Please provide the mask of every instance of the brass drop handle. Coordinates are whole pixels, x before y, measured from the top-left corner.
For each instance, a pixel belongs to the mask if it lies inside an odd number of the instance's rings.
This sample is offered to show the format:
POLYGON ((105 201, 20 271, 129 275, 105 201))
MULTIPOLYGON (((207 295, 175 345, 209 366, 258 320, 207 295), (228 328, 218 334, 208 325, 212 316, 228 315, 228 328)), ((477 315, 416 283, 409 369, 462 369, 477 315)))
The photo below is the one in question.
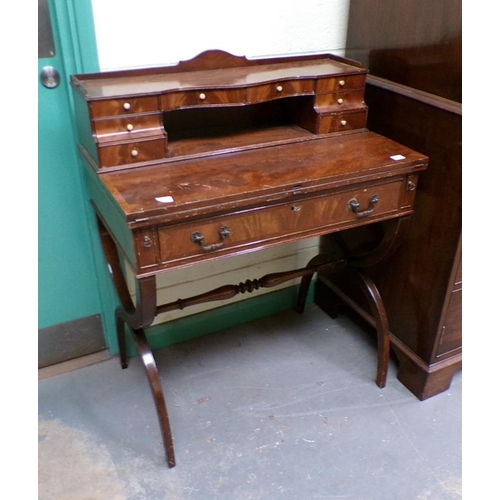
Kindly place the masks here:
POLYGON ((376 194, 370 198, 370 202, 369 207, 365 210, 359 211, 360 204, 354 197, 348 201, 348 206, 350 210, 354 212, 357 217, 360 218, 365 217, 373 213, 375 206, 379 200, 379 196, 376 194))
POLYGON ((225 241, 224 240, 231 234, 231 230, 228 226, 224 226, 219 229, 219 233, 221 242, 206 246, 204 244, 204 237, 201 233, 197 231, 192 233, 190 238, 193 243, 199 244, 204 252, 210 252, 219 249, 224 245, 225 241))

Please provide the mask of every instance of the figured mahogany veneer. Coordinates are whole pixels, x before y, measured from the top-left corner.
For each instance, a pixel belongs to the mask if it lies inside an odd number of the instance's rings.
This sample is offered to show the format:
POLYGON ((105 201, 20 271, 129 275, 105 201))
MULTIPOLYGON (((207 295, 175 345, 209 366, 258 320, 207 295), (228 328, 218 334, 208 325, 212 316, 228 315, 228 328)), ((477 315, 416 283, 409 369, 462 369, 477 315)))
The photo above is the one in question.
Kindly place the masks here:
POLYGON ((131 234, 121 245, 132 267, 138 275, 161 271, 200 260, 214 259, 221 256, 326 233, 334 230, 411 213, 417 180, 414 173, 425 167, 425 159, 417 153, 369 131, 362 132, 232 153, 175 162, 129 170, 102 173, 97 177, 90 173, 90 186, 96 181, 110 193, 104 198, 93 196, 96 209, 102 214, 118 207, 121 217, 107 222, 112 233, 131 234), (206 253, 189 239, 192 232, 201 231, 208 242, 217 242, 219 229, 228 225, 232 230, 223 247, 214 252, 206 253), (368 207, 372 195, 378 195, 379 199, 371 217, 357 217, 349 207, 349 199, 357 199, 362 207, 368 207), (396 155, 404 156, 404 160, 390 159, 396 155))
MULTIPOLYGON (((84 121, 79 127, 83 146, 97 169, 141 164, 171 156, 171 130, 163 126, 162 117, 172 111, 182 109, 241 108, 271 101, 299 97, 310 97, 305 101, 290 102, 285 124, 302 128, 303 136, 364 128, 366 121, 367 111, 363 100, 366 70, 355 63, 330 55, 260 60, 229 57, 225 52, 212 51, 198 56, 195 68, 186 62, 173 67, 73 76, 71 80, 75 93, 76 106, 84 121), (199 69, 208 64, 211 69, 199 69)), ((199 117, 196 121, 196 128, 205 128, 205 134, 213 135, 214 125, 203 123, 199 117)), ((259 126, 252 119, 246 123, 245 131, 254 129, 259 126)), ((275 113, 275 108, 269 106, 268 114, 275 113)), ((262 108, 256 114, 262 115, 262 108)))
POLYGON ((91 201, 97 215, 104 252, 121 304, 115 315, 122 367, 127 367, 125 324, 129 326, 146 370, 157 411, 169 467, 175 464, 171 431, 158 373, 144 331, 159 313, 209 301, 226 299, 261 288, 275 286, 295 278, 301 278, 297 311, 303 311, 309 285, 315 272, 346 270, 365 294, 377 323, 378 353, 376 384, 385 386, 390 346, 388 318, 376 284, 361 270, 369 259, 318 255, 304 268, 276 273, 219 288, 168 304, 157 304, 155 276, 172 269, 230 256, 386 220, 393 229, 369 258, 374 261, 387 255, 408 216, 412 215, 419 173, 427 167, 428 157, 365 129, 367 108, 364 103, 365 70, 357 63, 332 56, 314 56, 252 61, 215 50, 173 67, 102 74, 73 76, 80 144, 91 201), (136 302, 132 302, 122 267, 124 257, 136 277, 136 302))

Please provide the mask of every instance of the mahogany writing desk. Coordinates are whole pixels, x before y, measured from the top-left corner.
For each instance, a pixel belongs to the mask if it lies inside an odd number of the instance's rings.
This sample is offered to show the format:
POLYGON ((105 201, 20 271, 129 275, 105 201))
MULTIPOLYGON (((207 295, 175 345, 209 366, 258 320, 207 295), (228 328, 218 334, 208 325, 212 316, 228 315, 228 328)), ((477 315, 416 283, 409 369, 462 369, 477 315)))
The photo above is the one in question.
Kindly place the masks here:
POLYGON ((363 100, 366 70, 357 63, 330 55, 251 60, 212 50, 176 66, 72 76, 80 143, 91 201, 99 221, 100 236, 121 306, 115 312, 121 363, 126 368, 125 323, 130 328, 146 371, 156 406, 168 465, 175 466, 172 436, 162 387, 145 331, 159 313, 272 286, 301 277, 297 310, 303 312, 307 291, 314 273, 320 270, 350 269, 364 291, 376 318, 378 337, 377 385, 385 386, 390 344, 388 320, 375 284, 361 271, 363 266, 387 255, 400 230, 401 222, 412 213, 419 172, 427 167, 427 157, 365 129, 367 110, 363 100), (319 254, 306 267, 220 287, 197 296, 157 305, 155 276, 175 268, 232 256, 306 238, 387 220, 394 221, 378 247, 368 255, 335 257, 319 254), (121 265, 125 258, 135 275, 136 299, 133 303, 121 265))

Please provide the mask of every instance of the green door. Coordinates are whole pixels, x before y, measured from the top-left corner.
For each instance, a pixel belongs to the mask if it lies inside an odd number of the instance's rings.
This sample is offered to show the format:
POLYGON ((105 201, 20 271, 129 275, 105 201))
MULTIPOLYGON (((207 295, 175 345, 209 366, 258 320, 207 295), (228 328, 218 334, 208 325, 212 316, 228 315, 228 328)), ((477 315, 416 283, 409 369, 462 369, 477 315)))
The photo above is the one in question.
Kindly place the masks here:
POLYGON ((95 240, 92 235, 95 227, 85 194, 76 146, 72 117, 69 75, 73 73, 98 70, 91 4, 91 0, 39 0, 38 119, 38 197, 39 201, 38 238, 39 350, 40 356, 48 355, 51 360, 39 360, 42 366, 88 353, 104 347, 102 320, 102 292, 94 258, 95 240))

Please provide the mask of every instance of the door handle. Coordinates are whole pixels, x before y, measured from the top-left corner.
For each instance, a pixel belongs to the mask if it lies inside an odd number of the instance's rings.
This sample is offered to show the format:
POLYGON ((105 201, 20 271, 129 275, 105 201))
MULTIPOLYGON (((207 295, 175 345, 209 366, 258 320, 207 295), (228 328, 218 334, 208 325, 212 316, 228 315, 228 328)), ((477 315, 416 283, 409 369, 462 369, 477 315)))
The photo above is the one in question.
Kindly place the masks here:
POLYGON ((60 83, 61 78, 59 73, 55 67, 51 66, 46 66, 42 68, 40 74, 40 78, 41 82, 46 88, 51 89, 56 88, 60 83))

